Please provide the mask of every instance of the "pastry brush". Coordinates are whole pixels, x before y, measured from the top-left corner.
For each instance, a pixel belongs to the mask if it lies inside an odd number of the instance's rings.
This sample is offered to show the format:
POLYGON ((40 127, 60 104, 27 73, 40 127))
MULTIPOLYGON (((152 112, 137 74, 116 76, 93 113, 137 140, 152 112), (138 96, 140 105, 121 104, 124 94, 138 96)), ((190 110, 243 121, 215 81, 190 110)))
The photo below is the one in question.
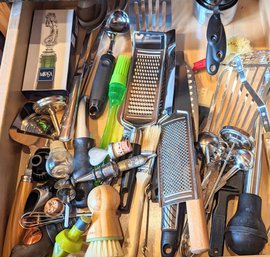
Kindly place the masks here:
POLYGON ((129 71, 130 59, 129 57, 121 54, 118 58, 109 86, 109 111, 106 124, 103 135, 101 141, 101 148, 106 149, 110 143, 112 143, 113 134, 115 131, 115 125, 117 121, 117 117, 116 117, 119 107, 123 102, 125 96, 128 71, 129 71))
MULTIPOLYGON (((131 207, 130 214, 127 231, 125 236, 125 240, 123 245, 123 249, 125 256, 129 257, 133 257, 137 256, 138 249, 141 229, 142 221, 142 214, 144 205, 145 195, 145 190, 150 181, 154 162, 155 158, 152 158, 144 165, 139 168, 136 177, 136 182, 134 195, 131 207)), ((160 126, 156 125, 154 126, 149 126, 144 130, 143 135, 142 141, 141 152, 144 155, 151 155, 156 152, 157 147, 159 140, 161 130, 160 126)))

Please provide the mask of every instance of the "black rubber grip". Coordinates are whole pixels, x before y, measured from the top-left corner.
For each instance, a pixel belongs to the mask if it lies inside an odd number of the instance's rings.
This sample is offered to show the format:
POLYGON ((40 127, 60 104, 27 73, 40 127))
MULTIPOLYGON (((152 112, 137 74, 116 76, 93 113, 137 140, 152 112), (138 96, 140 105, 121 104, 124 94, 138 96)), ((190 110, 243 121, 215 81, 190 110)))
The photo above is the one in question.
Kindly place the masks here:
MULTIPOLYGON (((121 180, 121 184, 119 193, 120 195, 120 203, 119 208, 118 208, 121 213, 125 213, 125 214, 130 212, 131 205, 134 191, 136 182, 136 176, 137 168, 136 168, 123 172, 121 180)), ((133 150, 128 156, 128 158, 130 158, 134 156, 139 155, 141 151, 141 145, 137 144, 132 144, 133 150)))
POLYGON ((75 190, 76 194, 75 199, 71 201, 72 205, 76 207, 77 208, 84 208, 88 207, 87 203, 87 199, 89 194, 91 191, 95 186, 95 182, 93 181, 88 181, 86 182, 81 182, 76 184, 75 190))
POLYGON ((227 216, 227 205, 229 196, 237 195, 239 193, 222 190, 221 189, 218 193, 217 200, 217 204, 213 212, 212 217, 212 221, 210 237, 210 243, 209 256, 213 257, 214 256, 223 256, 224 240, 226 224, 227 216))
POLYGON ((75 180, 80 177, 90 172, 93 168, 90 164, 89 159, 88 152, 95 144, 93 139, 88 137, 84 137, 80 138, 75 138, 74 143, 74 165, 75 167, 72 176, 75 180))
POLYGON ((115 62, 115 58, 113 55, 109 54, 105 54, 101 56, 96 72, 94 80, 92 86, 89 103, 89 115, 92 119, 96 119, 100 117, 103 113, 105 108, 108 96, 108 91, 110 79, 114 68, 115 62))
POLYGON ((174 210, 177 212, 171 215, 166 215, 164 212, 164 206, 162 209, 162 226, 161 247, 161 251, 162 257, 174 257, 179 247, 182 234, 183 227, 185 218, 186 206, 185 202, 177 205, 172 205, 177 208, 174 210), (174 223, 174 227, 169 227, 174 223))
POLYGON ((207 72, 211 75, 215 75, 218 71, 220 64, 224 59, 226 55, 226 36, 225 32, 224 27, 221 21, 220 14, 216 14, 214 13, 210 18, 208 25, 207 32, 207 40, 208 42, 207 47, 206 62, 206 66, 207 72))

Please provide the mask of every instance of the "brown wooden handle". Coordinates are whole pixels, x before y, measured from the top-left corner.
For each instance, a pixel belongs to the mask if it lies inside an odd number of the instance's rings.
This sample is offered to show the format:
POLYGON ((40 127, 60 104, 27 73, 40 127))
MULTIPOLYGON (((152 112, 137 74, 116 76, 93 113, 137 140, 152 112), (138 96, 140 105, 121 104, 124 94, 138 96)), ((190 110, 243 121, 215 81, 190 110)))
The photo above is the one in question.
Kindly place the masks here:
POLYGON ((208 250, 209 248, 209 239, 205 214, 202 197, 198 199, 190 200, 186 202, 187 214, 188 220, 188 224, 190 240, 191 252, 195 254, 199 254, 204 252, 208 250))
POLYGON ((9 257, 12 249, 16 245, 21 241, 23 233, 23 228, 20 226, 19 221, 24 211, 26 201, 32 189, 32 184, 29 178, 30 177, 22 176, 22 178, 17 189, 15 197, 13 203, 11 211, 9 216, 8 223, 6 231, 2 257, 9 257))

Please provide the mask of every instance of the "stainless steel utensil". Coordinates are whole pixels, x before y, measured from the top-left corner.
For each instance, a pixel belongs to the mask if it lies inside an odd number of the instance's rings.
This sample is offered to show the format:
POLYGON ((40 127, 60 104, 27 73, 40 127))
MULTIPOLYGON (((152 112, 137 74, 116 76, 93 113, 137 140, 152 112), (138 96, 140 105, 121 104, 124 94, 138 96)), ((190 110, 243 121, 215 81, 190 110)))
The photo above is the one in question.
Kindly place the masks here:
POLYGON ((58 137, 60 134, 60 129, 58 121, 56 116, 56 112, 60 111, 64 109, 66 105, 66 101, 65 97, 61 96, 49 96, 51 97, 46 97, 41 99, 34 103, 33 108, 35 112, 42 115, 43 114, 49 114, 56 131, 56 136, 58 137))
POLYGON ((64 226, 66 229, 69 225, 70 207, 70 200, 71 202, 74 198, 75 199, 76 194, 75 190, 71 184, 65 184, 57 190, 56 195, 59 199, 60 199, 65 203, 64 218, 64 226))
POLYGON ((203 153, 206 158, 206 162, 207 164, 210 163, 210 155, 209 151, 210 145, 217 147, 218 147, 219 143, 219 141, 218 137, 214 134, 210 132, 201 132, 199 135, 199 144, 201 149, 203 153))
POLYGON ((52 129, 54 130, 54 127, 48 115, 39 115, 35 113, 34 113, 22 120, 21 128, 20 129, 28 133, 37 134, 43 136, 45 135, 50 136, 53 134, 52 129), (49 135, 48 133, 49 131, 49 135))
MULTIPOLYGON (((97 53, 98 45, 100 38, 102 34, 100 32, 97 36, 95 40, 94 47, 90 50, 91 41, 90 38, 90 32, 102 24, 103 23, 105 27, 105 22, 102 21, 105 19, 107 12, 107 1, 102 1, 100 13, 96 16, 89 19, 89 17, 83 17, 82 12, 79 18, 80 23, 85 29, 85 34, 76 70, 75 74, 74 74, 69 94, 68 103, 61 121, 61 133, 58 139, 65 142, 71 140, 73 135, 79 101, 81 92, 85 89, 81 87, 85 85, 88 77, 92 68, 95 57, 97 53)), ((77 7, 85 8, 84 7, 88 8, 89 1, 80 0, 77 7)))
POLYGON ((107 53, 101 56, 96 72, 91 91, 89 103, 89 114, 91 118, 96 119, 101 116, 104 111, 107 102, 108 94, 108 87, 115 63, 115 58, 112 54, 116 36, 127 33, 129 30, 129 17, 124 11, 120 10, 115 10, 108 18, 104 30, 110 39, 110 45, 107 53))
POLYGON ((141 127, 154 124, 156 123, 158 119, 160 98, 161 98, 161 92, 163 83, 165 54, 166 46, 166 34, 158 32, 134 32, 133 37, 133 55, 131 69, 131 75, 128 84, 127 92, 123 110, 122 118, 121 119, 124 126, 129 127, 141 127))
POLYGON ((235 162, 234 166, 227 171, 225 175, 222 176, 215 191, 217 192, 219 190, 225 185, 230 178, 236 174, 239 170, 248 172, 249 171, 253 168, 254 162, 254 156, 252 152, 244 149, 237 149, 233 155, 235 160, 235 162))
MULTIPOLYGON (((233 59, 225 65, 224 69, 221 73, 218 80, 217 88, 213 97, 207 122, 207 124, 204 130, 217 134, 222 127, 228 125, 236 126, 240 127, 251 134, 254 132, 254 125, 259 113, 257 106, 253 97, 243 84, 237 70, 237 65, 234 59, 233 59), (245 113, 245 115, 241 114, 245 113)), ((270 85, 270 79, 269 62, 270 51, 264 50, 241 55, 240 56, 246 78, 252 85, 252 87, 259 97, 265 102, 267 98, 270 85)))
POLYGON ((238 0, 224 0, 220 1, 214 0, 194 0, 193 3, 193 11, 194 15, 199 23, 203 25, 207 24, 209 21, 210 17, 213 13, 213 8, 215 4, 219 2, 219 7, 221 15, 221 20, 224 25, 225 26, 229 24, 233 19, 235 15, 237 8, 238 4, 238 0))
POLYGON ((194 157, 191 153, 194 148, 192 139, 191 124, 190 116, 185 112, 180 112, 171 115, 167 120, 162 123, 162 129, 160 143, 158 150, 159 197, 161 206, 180 203, 189 200, 194 199, 198 197, 196 188, 197 186, 195 168, 195 161, 194 157), (176 179, 176 175, 180 175, 178 179, 176 179))
POLYGON ((131 23, 131 31, 165 31, 166 29, 171 27, 172 14, 171 5, 171 0, 138 0, 134 1, 129 1, 129 11, 131 23))
POLYGON ((208 197, 206 200, 205 205, 205 209, 209 205, 212 200, 215 193, 217 187, 224 172, 226 167, 235 147, 250 150, 252 150, 254 146, 254 140, 249 134, 242 130, 238 128, 230 126, 225 126, 220 132, 220 134, 224 141, 228 142, 230 146, 226 159, 224 161, 218 176, 216 179, 214 184, 208 197))
MULTIPOLYGON (((46 213, 42 212, 25 212, 21 217, 19 221, 20 225, 25 229, 29 229, 35 227, 41 227, 46 225, 53 224, 62 223, 64 220, 64 214, 62 214, 56 218, 48 217, 46 213)), ((86 216, 90 216, 93 215, 89 212, 83 212, 85 213, 80 213, 72 214, 68 217, 71 219, 75 217, 78 217, 86 215, 86 216)))

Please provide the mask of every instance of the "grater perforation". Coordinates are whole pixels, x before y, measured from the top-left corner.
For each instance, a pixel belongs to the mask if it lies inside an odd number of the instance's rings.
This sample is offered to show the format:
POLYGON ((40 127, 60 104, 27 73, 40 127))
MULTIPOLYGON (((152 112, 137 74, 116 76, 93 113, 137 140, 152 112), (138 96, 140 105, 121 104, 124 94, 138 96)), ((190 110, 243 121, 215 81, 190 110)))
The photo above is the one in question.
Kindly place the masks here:
POLYGON ((123 112, 122 120, 124 124, 130 125, 136 127, 144 126, 156 123, 158 119, 159 105, 163 79, 164 62, 166 46, 166 34, 159 32, 138 32, 133 34, 133 56, 126 97, 123 112))
POLYGON ((158 152, 158 165, 160 202, 161 206, 180 203, 196 198, 196 182, 194 149, 192 137, 191 121, 187 112, 183 112, 174 114, 164 122, 162 124, 161 137, 158 152))

